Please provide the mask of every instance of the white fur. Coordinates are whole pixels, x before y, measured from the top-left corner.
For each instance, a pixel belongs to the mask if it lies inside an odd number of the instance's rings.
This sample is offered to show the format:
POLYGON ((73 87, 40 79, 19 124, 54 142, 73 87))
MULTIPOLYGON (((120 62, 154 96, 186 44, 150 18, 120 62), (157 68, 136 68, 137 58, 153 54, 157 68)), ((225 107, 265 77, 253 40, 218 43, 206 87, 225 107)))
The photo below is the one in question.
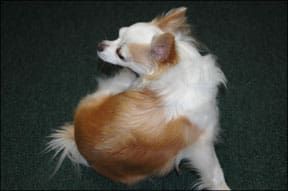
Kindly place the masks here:
POLYGON ((124 91, 128 89, 132 86, 136 79, 136 74, 131 71, 131 70, 127 68, 123 68, 125 69, 120 70, 120 72, 113 77, 109 78, 99 78, 98 81, 98 86, 97 91, 96 91, 93 93, 86 96, 82 101, 93 99, 96 99, 103 96, 114 95, 115 95, 124 91))
POLYGON ((154 35, 163 33, 160 29, 148 23, 137 23, 129 27, 125 27, 120 29, 119 33, 119 37, 115 40, 112 41, 106 40, 102 42, 108 46, 105 49, 105 51, 97 52, 99 57, 103 60, 112 64, 120 65, 122 66, 131 68, 131 69, 139 74, 146 74, 150 72, 150 68, 140 64, 136 65, 131 60, 130 61, 128 57, 127 46, 126 48, 127 43, 144 43, 151 42, 154 35), (123 56, 128 59, 124 61, 119 58, 116 53, 116 48, 120 48, 120 51, 123 56))
POLYGON ((163 97, 166 108, 166 113, 168 120, 181 116, 185 116, 189 118, 192 123, 197 125, 201 129, 205 129, 205 134, 194 144, 187 148, 182 150, 177 156, 175 162, 177 166, 181 160, 185 158, 190 160, 191 165, 198 170, 201 177, 198 186, 199 189, 208 188, 213 190, 218 189, 225 190, 229 189, 225 181, 224 176, 216 155, 213 144, 218 131, 218 110, 216 98, 218 88, 216 87, 221 84, 226 84, 226 79, 223 73, 216 63, 214 56, 210 54, 205 56, 200 55, 192 44, 188 44, 184 41, 177 41, 177 51, 180 59, 178 64, 163 75, 160 79, 151 82, 148 86, 159 93, 163 97))
MULTIPOLYGON (((59 154, 61 153, 60 157, 54 170, 50 177, 53 177, 59 169, 65 158, 67 157, 78 167, 79 164, 86 166, 90 166, 89 165, 83 156, 79 152, 76 145, 74 138, 74 128, 73 124, 68 123, 57 129, 48 137, 52 139, 47 143, 47 147, 45 149, 46 152, 55 151, 55 153, 52 158, 53 159, 59 154)), ((113 78, 103 79, 98 79, 98 87, 97 91, 93 93, 86 96, 81 102, 87 101, 93 99, 97 99, 103 96, 114 95, 124 91, 129 88, 136 79, 136 75, 132 71, 128 69, 123 69, 117 74, 113 78)))
MULTIPOLYGON (((166 108, 166 118, 169 120, 181 116, 185 116, 194 124, 204 132, 197 142, 179 152, 175 161, 176 168, 182 159, 188 159, 192 167, 197 169, 201 177, 197 188, 205 188, 225 190, 230 189, 227 185, 213 146, 219 128, 218 119, 218 110, 216 98, 218 87, 221 83, 225 85, 226 79, 223 73, 217 64, 214 56, 210 54, 205 56, 201 56, 192 42, 195 41, 192 37, 186 36, 182 36, 181 33, 175 33, 176 49, 179 58, 179 62, 156 80, 142 82, 140 77, 150 73, 151 68, 138 64, 132 62, 129 58, 129 54, 126 47, 126 43, 143 43, 150 44, 154 35, 160 35, 162 31, 150 23, 137 23, 128 27, 121 28, 119 32, 119 38, 113 41, 103 41, 107 46, 104 51, 98 52, 99 57, 105 61, 110 63, 128 67, 139 74, 140 78, 136 79, 135 75, 127 70, 123 70, 117 75, 110 79, 103 80, 99 80, 99 86, 98 91, 88 96, 81 101, 89 99, 96 99, 102 96, 116 94, 131 88, 148 88, 152 89, 162 97, 166 108), (124 60, 119 58, 115 52, 119 47, 122 54, 125 58, 124 60)), ((63 151, 60 159, 61 163, 66 155, 76 163, 87 165, 86 161, 81 156, 75 147, 74 139, 63 139, 66 128, 72 127, 70 126, 51 135, 52 139, 47 146, 51 150, 56 150, 56 153, 63 151)))
POLYGON ((47 147, 45 149, 46 152, 53 151, 55 151, 55 155, 51 158, 54 159, 57 155, 61 153, 60 157, 54 170, 50 177, 53 177, 55 174, 59 169, 65 158, 68 157, 75 165, 81 164, 85 166, 89 166, 87 162, 84 158, 79 152, 76 145, 74 138, 74 129, 73 124, 68 124, 63 125, 61 128, 56 130, 49 136, 52 139, 47 143, 47 147))
POLYGON ((176 165, 178 165, 181 160, 185 158, 185 159, 189 159, 191 167, 191 168, 195 168, 199 173, 200 177, 200 179, 196 186, 200 189, 207 188, 213 190, 229 190, 229 188, 226 183, 225 180, 223 172, 218 160, 214 149, 213 142, 209 141, 208 142, 205 136, 198 141, 189 147, 186 147, 188 148, 182 150, 177 156, 176 161, 176 165))

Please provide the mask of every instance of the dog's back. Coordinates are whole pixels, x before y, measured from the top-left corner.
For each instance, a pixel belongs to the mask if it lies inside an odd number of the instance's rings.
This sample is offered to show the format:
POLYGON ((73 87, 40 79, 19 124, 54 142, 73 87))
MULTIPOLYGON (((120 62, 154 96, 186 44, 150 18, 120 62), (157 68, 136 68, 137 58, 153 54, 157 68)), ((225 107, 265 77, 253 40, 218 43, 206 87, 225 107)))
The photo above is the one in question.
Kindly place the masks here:
POLYGON ((158 97, 151 91, 147 90, 137 91, 135 90, 108 97, 103 98, 102 103, 99 99, 87 101, 80 105, 76 111, 74 124, 75 128, 75 138, 79 151, 98 172, 117 181, 130 184, 142 179, 149 175, 153 175, 162 174, 169 171, 174 165, 174 161, 177 153, 193 140, 197 138, 196 128, 184 117, 180 117, 176 119, 168 121, 165 118, 164 110, 158 97), (186 136, 188 131, 193 136, 186 136))

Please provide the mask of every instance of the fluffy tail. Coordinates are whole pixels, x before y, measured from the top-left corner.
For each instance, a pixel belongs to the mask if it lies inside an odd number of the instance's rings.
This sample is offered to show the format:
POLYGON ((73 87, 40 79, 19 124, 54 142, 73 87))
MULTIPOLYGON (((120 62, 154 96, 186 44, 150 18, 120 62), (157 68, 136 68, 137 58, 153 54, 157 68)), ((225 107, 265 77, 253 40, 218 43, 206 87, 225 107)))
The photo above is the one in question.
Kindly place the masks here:
POLYGON ((46 152, 54 151, 55 153, 52 158, 53 160, 60 152, 61 154, 55 169, 50 177, 53 177, 58 170, 63 162, 63 161, 67 156, 71 161, 71 162, 77 166, 80 164, 87 166, 89 166, 87 162, 84 158, 79 152, 76 145, 74 137, 74 128, 73 124, 65 124, 64 126, 52 133, 52 134, 48 137, 52 139, 47 143, 47 147, 45 149, 46 152))

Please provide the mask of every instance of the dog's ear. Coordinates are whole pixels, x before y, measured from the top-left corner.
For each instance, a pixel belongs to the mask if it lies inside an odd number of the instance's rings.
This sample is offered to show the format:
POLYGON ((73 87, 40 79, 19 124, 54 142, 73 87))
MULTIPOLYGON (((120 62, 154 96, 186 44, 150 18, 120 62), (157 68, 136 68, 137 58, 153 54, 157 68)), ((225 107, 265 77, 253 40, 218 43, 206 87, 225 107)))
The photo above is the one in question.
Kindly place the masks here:
POLYGON ((172 9, 169 11, 164 15, 157 17, 156 18, 152 20, 152 24, 156 25, 157 26, 162 30, 165 32, 169 32, 173 33, 180 32, 186 34, 190 34, 190 26, 187 24, 186 13, 187 8, 185 7, 181 7, 173 9, 172 9))
POLYGON ((162 33, 164 34, 154 36, 152 40, 151 47, 151 56, 153 60, 154 61, 160 63, 173 63, 176 61, 176 57, 175 40, 173 34, 169 33, 162 33))

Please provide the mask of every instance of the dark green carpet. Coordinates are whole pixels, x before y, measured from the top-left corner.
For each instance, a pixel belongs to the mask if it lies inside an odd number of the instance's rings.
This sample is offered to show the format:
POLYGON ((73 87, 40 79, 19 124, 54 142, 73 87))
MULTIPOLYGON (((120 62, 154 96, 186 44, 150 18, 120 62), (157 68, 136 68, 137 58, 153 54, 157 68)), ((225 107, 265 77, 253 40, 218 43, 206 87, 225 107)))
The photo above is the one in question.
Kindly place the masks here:
MULTIPOLYGON (((158 14, 171 8, 183 5, 188 7, 188 17, 197 32, 198 36, 218 57, 221 65, 229 81, 227 91, 221 91, 220 102, 222 130, 222 138, 216 149, 228 183, 234 189, 287 189, 287 53, 287 2, 241 2, 237 3, 231 2, 151 2, 122 3, 108 2, 63 2, 35 3, 1 2, 1 189, 127 189, 122 185, 113 183, 109 180, 98 175, 90 169, 82 168, 81 178, 67 159, 54 178, 48 179, 55 166, 55 161, 49 162, 52 153, 41 155, 48 134, 55 128, 72 119, 73 110, 81 97, 94 90, 97 85, 95 79, 106 67, 101 64, 96 55, 96 43, 105 38, 111 39, 116 38, 118 28, 139 21, 148 21, 158 14)), ((130 188, 137 189, 190 189, 196 179, 196 174, 185 171, 179 177, 174 171, 164 178, 157 178, 140 183, 130 188)))

